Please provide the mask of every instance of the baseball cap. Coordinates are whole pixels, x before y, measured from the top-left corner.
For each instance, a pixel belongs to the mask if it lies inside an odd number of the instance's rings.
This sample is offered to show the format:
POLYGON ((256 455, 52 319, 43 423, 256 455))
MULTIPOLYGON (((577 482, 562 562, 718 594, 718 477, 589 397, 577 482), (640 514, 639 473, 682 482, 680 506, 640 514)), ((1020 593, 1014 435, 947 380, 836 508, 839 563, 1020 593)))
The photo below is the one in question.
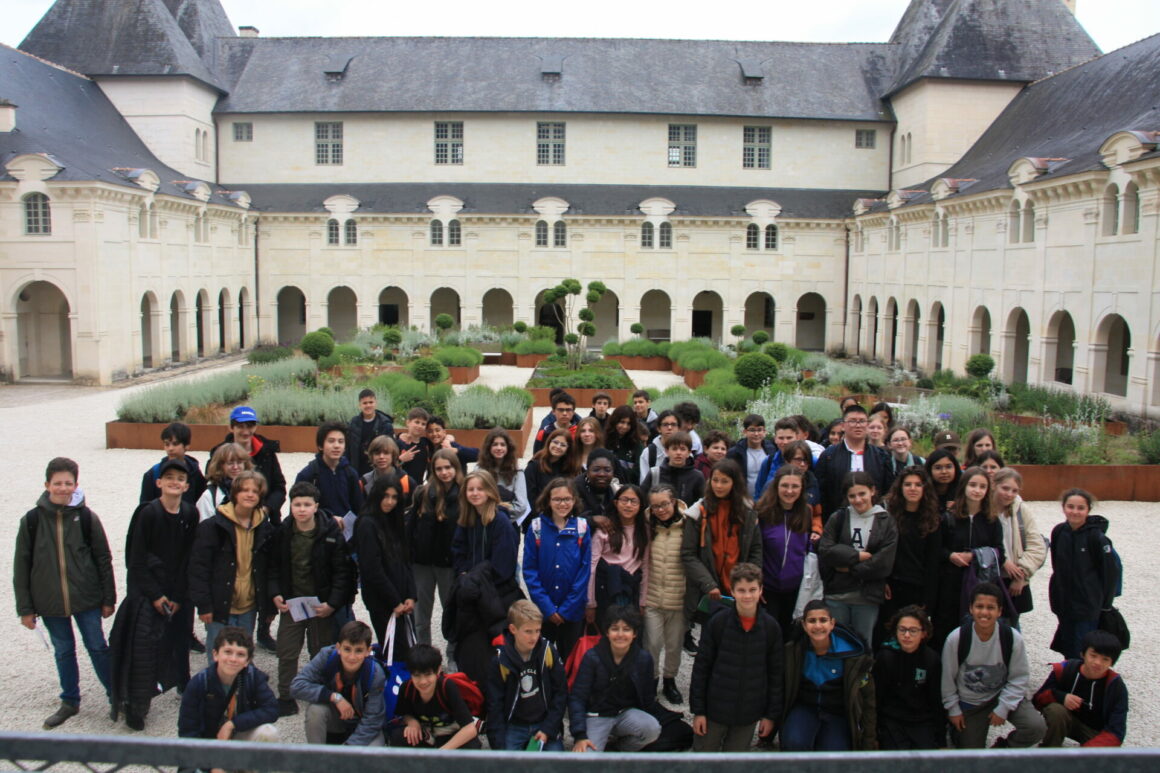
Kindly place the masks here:
POLYGON ((158 478, 162 477, 169 469, 175 469, 187 475, 189 472, 187 464, 184 461, 175 459, 165 459, 160 465, 158 471, 158 478))
POLYGON ((933 440, 935 448, 950 447, 957 449, 961 448, 961 442, 959 436, 953 431, 945 430, 947 431, 941 431, 935 434, 933 440))
POLYGON ((258 423, 258 417, 254 409, 248 406, 237 406, 230 412, 230 424, 236 423, 253 422, 258 423))

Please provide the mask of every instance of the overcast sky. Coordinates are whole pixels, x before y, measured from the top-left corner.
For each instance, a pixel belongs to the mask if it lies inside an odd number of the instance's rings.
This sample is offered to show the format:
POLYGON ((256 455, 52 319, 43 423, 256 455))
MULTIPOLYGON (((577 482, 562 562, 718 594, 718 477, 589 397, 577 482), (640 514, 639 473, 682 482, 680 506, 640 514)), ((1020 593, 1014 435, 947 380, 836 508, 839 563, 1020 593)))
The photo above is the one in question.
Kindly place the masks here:
MULTIPOLYGON (((566 6, 575 12, 536 13, 537 4, 522 0, 443 0, 431 6, 346 0, 221 0, 233 24, 258 26, 263 36, 534 36, 770 40, 837 42, 879 42, 887 40, 910 0, 774 0, 706 14, 704 6, 663 4, 617 0, 591 0, 566 6)), ((1109 51, 1160 31, 1160 0, 1078 0, 1078 18, 1102 50, 1109 51)), ((0 27, 0 42, 16 47, 51 5, 53 0, 3 0, 3 23, 0 27)))

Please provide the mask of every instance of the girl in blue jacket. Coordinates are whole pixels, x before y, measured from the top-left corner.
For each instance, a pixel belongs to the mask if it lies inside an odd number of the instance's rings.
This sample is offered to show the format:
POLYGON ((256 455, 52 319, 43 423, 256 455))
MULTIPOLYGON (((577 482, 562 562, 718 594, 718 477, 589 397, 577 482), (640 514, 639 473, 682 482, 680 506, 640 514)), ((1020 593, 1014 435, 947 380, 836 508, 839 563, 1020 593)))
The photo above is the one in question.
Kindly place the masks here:
POLYGON ((523 575, 531 599, 544 615, 542 635, 556 645, 560 657, 566 660, 581 633, 586 605, 591 556, 587 519, 579 517, 579 497, 572 482, 564 478, 555 478, 547 485, 535 507, 536 515, 524 544, 523 575))

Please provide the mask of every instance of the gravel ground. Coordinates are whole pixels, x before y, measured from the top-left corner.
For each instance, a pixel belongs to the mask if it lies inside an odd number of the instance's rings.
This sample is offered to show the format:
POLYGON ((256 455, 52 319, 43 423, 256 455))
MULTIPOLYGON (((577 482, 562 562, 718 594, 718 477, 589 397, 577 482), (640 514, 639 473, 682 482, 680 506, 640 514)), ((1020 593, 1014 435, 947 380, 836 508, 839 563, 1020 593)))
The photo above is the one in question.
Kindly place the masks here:
MULTIPOLYGON (((0 479, 9 526, 2 530, 6 544, 0 552, 0 572, 9 577, 18 518, 33 505, 41 492, 44 466, 51 457, 62 454, 76 459, 80 466, 80 484, 111 538, 119 592, 124 593, 124 534, 136 502, 142 472, 160 457, 160 451, 104 449, 104 422, 114 419, 116 406, 123 397, 139 387, 101 388, 49 385, 0 386, 0 424, 8 441, 5 465, 0 479)), ((1130 746, 1160 747, 1160 700, 1145 694, 1141 687, 1159 676, 1160 643, 1149 635, 1160 628, 1160 613, 1145 603, 1144 589, 1160 585, 1160 563, 1150 558, 1148 543, 1132 539, 1130 535, 1145 532, 1149 519, 1157 516, 1156 503, 1104 502, 1096 510, 1111 520, 1110 534, 1126 566, 1125 593, 1118 603, 1135 635, 1132 648, 1117 665, 1132 693, 1128 738, 1130 746)), ((26 655, 0 661, 0 679, 6 686, 0 698, 0 728, 18 731, 41 731, 42 720, 58 706, 58 688, 52 656, 36 633, 23 629, 14 613, 4 628, 13 646, 26 655)), ((1048 566, 1032 582, 1036 609, 1022 619, 1031 662, 1033 688, 1037 688, 1058 656, 1047 648, 1056 624, 1047 607, 1048 566)), ((98 684, 82 647, 80 659, 82 711, 61 728, 69 733, 134 734, 122 724, 112 724, 98 684)), ((172 691, 157 698, 147 719, 145 736, 174 736, 179 698, 172 691)), ((511 367, 486 366, 481 381, 493 386, 524 383, 529 371, 511 367)), ((1063 518, 1056 502, 1030 503, 1044 533, 1063 518)), ((630 372, 637 384, 663 388, 680 380, 667 372, 630 372)), ((281 454, 282 467, 290 480, 311 458, 307 453, 281 454)), ((278 723, 285 740, 304 743, 301 719, 295 718, 278 723)), ((269 674, 276 674, 276 657, 259 650, 255 663, 269 674)), ((691 658, 685 655, 679 684, 686 697, 691 658)), ((204 667, 204 656, 191 655, 194 670, 204 667)), ((1060 488, 1084 484, 1060 478, 1060 488)), ((355 614, 369 620, 359 601, 355 614)), ((196 378, 198 374, 176 374, 174 378, 196 378)), ((537 423, 547 410, 540 408, 535 413, 537 423)), ((236 362, 208 369, 239 367, 236 362)))

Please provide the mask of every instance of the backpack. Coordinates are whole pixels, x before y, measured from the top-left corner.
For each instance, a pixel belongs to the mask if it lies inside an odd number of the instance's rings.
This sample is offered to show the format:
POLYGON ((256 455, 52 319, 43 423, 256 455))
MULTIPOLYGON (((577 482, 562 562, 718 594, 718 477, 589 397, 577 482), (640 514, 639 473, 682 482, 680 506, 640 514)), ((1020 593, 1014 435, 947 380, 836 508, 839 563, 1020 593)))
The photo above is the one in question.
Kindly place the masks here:
MULTIPOLYGON (((1012 628, 1001 620, 997 624, 1003 661, 1004 665, 1009 668, 1013 649, 1014 639, 1012 628)), ((963 623, 959 630, 960 634, 957 649, 958 663, 960 667, 965 663, 971 649, 973 621, 963 623)))
MULTIPOLYGON (((577 516, 577 521, 578 547, 582 549, 585 536, 587 535, 588 529, 588 519, 577 516)), ((542 535, 542 524, 540 518, 537 517, 532 520, 530 528, 534 538, 537 549, 539 549, 542 535)))
MULTIPOLYGON (((354 696, 358 702, 351 702, 360 717, 362 713, 361 699, 368 695, 373 685, 375 670, 374 663, 380 660, 377 643, 372 648, 372 656, 360 669, 359 683, 354 696)), ((341 669, 341 660, 336 646, 331 653, 323 667, 322 673, 325 684, 329 684, 339 673, 341 669)))
MULTIPOLYGON (((79 517, 83 541, 85 545, 91 548, 92 544, 92 525, 93 513, 87 506, 81 505, 79 513, 79 517)), ((25 516, 26 524, 26 529, 29 536, 31 546, 35 546, 39 518, 36 517, 39 513, 35 510, 25 516)))
MULTIPOLYGON (((443 675, 438 681, 435 696, 444 711, 450 711, 447 696, 447 682, 452 680, 458 687, 462 698, 473 717, 480 718, 486 716, 486 704, 483 694, 478 685, 463 672, 451 672, 443 675)), ((408 697, 413 700, 418 700, 418 691, 410 680, 407 684, 408 697)))

